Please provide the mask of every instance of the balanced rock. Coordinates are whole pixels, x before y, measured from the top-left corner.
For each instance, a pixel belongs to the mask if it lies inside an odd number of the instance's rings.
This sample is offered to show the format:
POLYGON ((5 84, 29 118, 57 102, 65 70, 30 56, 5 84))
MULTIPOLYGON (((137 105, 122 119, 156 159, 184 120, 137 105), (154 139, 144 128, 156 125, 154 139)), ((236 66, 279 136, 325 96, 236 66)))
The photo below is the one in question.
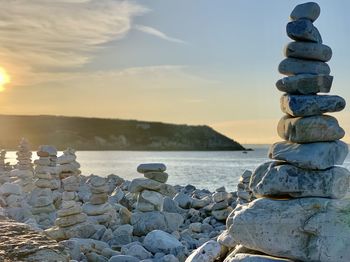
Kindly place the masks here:
POLYGON ((307 42, 290 42, 285 48, 284 53, 286 57, 303 59, 312 60, 316 60, 326 62, 330 60, 332 56, 332 52, 331 48, 326 45, 317 43, 307 42))
POLYGON ((164 164, 160 163, 148 163, 146 164, 141 164, 137 167, 137 171, 140 173, 154 172, 162 172, 166 171, 166 166, 164 164))
POLYGON ((304 19, 300 19, 298 20, 292 21, 288 23, 286 28, 287 34, 291 39, 299 41, 308 41, 318 43, 322 43, 322 38, 318 30, 313 24, 310 20, 304 19))
POLYGON ((324 95, 320 96, 316 95, 294 95, 284 94, 281 98, 280 103, 282 112, 297 117, 301 116, 302 117, 307 116, 320 115, 324 113, 335 112, 342 111, 345 107, 346 103, 344 99, 338 96, 332 96, 324 95))
POLYGON ((294 118, 289 116, 282 117, 278 124, 278 135, 282 138, 288 141, 296 143, 301 143, 324 142, 338 140, 344 137, 345 133, 343 129, 339 125, 337 119, 331 116, 325 115, 320 115, 318 116, 302 117, 298 117, 294 118))
POLYGON ((328 93, 332 87, 333 76, 328 75, 324 75, 318 74, 319 75, 307 74, 298 74, 298 75, 286 77, 281 79, 277 81, 276 86, 280 91, 285 92, 291 94, 302 94, 306 95, 311 94, 315 94, 320 92, 324 93, 328 93))
POLYGON ((329 75, 330 73, 330 68, 327 63, 319 61, 309 60, 300 59, 294 58, 285 58, 279 65, 278 69, 280 73, 285 75, 290 76, 301 74, 311 74, 324 75, 322 74, 329 75))
POLYGON ((282 164, 278 162, 268 162, 261 165, 255 170, 251 179, 250 186, 256 196, 280 196, 301 197, 316 197, 339 198, 343 198, 348 191, 350 184, 350 173, 347 169, 340 167, 333 167, 329 169, 320 171, 303 169, 287 164, 282 164))
POLYGON ((308 2, 306 3, 297 5, 293 10, 290 15, 291 20, 295 20, 304 19, 311 20, 309 21, 313 22, 319 17, 320 13, 320 6, 316 3, 312 2, 308 2))
POLYGON ((251 249, 259 251, 269 255, 303 261, 338 262, 345 262, 350 261, 350 254, 348 250, 350 243, 350 226, 347 219, 350 214, 350 205, 348 201, 344 200, 334 200, 323 198, 304 198, 292 200, 272 200, 265 198, 258 199, 245 206, 240 206, 236 208, 231 219, 231 225, 229 229, 235 241, 251 249))
POLYGON ((311 143, 303 144, 298 144, 286 142, 280 142, 276 143, 271 146, 268 154, 271 159, 273 159, 287 162, 298 167, 306 169, 327 169, 333 166, 338 165, 342 165, 348 153, 348 145, 342 141, 336 140, 338 141, 326 142, 311 143))

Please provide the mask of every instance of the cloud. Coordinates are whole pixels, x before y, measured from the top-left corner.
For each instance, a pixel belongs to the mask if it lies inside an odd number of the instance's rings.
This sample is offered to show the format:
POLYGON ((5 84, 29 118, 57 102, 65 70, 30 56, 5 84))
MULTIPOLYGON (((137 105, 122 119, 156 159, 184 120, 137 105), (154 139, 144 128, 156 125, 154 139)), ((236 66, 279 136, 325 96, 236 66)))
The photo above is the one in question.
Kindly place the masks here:
POLYGON ((152 27, 140 25, 135 25, 134 28, 138 30, 147 34, 149 34, 160 38, 164 40, 176 43, 182 44, 186 44, 186 42, 180 39, 171 37, 160 31, 152 27))
POLYGON ((144 7, 128 1, 102 0, 20 0, 14 1, 0 0, 1 5, 0 14, 0 65, 6 68, 10 73, 16 84, 20 84, 37 81, 55 72, 78 68, 89 62, 96 51, 104 44, 110 41, 123 38, 131 28, 133 17, 143 14, 148 11, 144 7))

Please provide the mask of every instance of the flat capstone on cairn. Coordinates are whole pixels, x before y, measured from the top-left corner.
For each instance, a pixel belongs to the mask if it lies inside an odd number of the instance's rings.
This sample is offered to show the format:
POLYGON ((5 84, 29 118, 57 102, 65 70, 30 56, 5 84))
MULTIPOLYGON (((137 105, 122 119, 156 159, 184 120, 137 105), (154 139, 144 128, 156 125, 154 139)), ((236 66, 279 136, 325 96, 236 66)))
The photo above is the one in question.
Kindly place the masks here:
POLYGON ((24 138, 22 138, 18 147, 18 151, 16 153, 17 157, 17 161, 18 161, 15 167, 10 173, 11 178, 16 181, 14 181, 14 183, 19 184, 24 192, 27 193, 31 192, 34 188, 35 187, 33 181, 34 175, 32 159, 32 153, 30 149, 29 142, 24 138))
MULTIPOLYGON (((340 140, 345 134, 335 117, 324 114, 341 111, 345 106, 344 98, 332 95, 318 95, 318 93, 329 93, 333 77, 329 75, 331 70, 326 63, 332 56, 331 48, 323 44, 320 33, 313 24, 320 14, 320 8, 317 3, 309 2, 295 7, 290 16, 291 20, 287 25, 287 35, 295 41, 288 44, 285 50, 286 59, 279 64, 279 72, 288 76, 276 82, 277 88, 284 93, 281 98, 281 109, 286 114, 278 123, 278 134, 285 141, 272 144, 268 155, 273 161, 262 164, 254 172, 250 181, 250 187, 257 199, 247 205, 239 205, 230 215, 227 222, 232 243, 241 244, 241 253, 258 252, 275 257, 279 257, 278 261, 297 261, 346 262, 350 261, 350 222, 350 202, 344 198, 349 189, 349 171, 341 166, 348 152, 348 146, 340 140)), ((234 250, 234 256, 230 255, 225 261, 258 261, 259 255, 240 254, 234 250)), ((276 261, 265 256, 263 261, 276 261)))
POLYGON ((63 155, 62 155, 57 158, 57 162, 58 166, 60 179, 63 179, 70 176, 75 175, 80 175, 81 173, 82 172, 78 169, 80 168, 80 164, 76 161, 77 157, 76 158, 75 150, 71 148, 67 148, 64 152, 63 150, 63 155))
POLYGON ((91 191, 91 195, 89 201, 83 205, 83 209, 84 213, 88 215, 88 219, 91 223, 104 225, 108 227, 112 225, 116 222, 116 211, 112 205, 108 201, 108 195, 109 187, 107 183, 107 179, 102 177, 96 176, 91 176, 87 181, 91 191))

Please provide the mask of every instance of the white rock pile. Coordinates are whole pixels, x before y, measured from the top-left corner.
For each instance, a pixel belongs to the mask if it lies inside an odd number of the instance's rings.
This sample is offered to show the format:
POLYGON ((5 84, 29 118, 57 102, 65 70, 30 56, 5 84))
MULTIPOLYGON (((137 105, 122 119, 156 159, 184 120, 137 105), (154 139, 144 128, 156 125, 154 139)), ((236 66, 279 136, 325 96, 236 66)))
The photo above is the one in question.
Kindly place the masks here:
POLYGON ((89 221, 93 223, 105 225, 107 226, 115 223, 116 217, 116 211, 113 207, 108 201, 108 195, 109 187, 107 183, 107 179, 100 177, 96 176, 92 176, 87 182, 90 187, 91 195, 88 203, 83 204, 83 210, 88 216, 89 221))
POLYGON ((33 166, 32 159, 31 160, 32 154, 28 141, 24 138, 22 138, 18 147, 18 151, 16 153, 17 157, 17 161, 18 161, 15 167, 15 169, 11 170, 10 175, 15 181, 16 179, 15 183, 19 184, 23 190, 23 191, 27 193, 32 191, 34 188, 33 178, 34 178, 33 166))
POLYGON ((0 150, 0 184, 2 184, 9 181, 9 171, 10 171, 8 166, 5 162, 6 158, 6 153, 8 153, 4 150, 0 150))
POLYGON ((76 160, 78 158, 76 157, 75 150, 71 148, 69 148, 64 151, 63 150, 63 155, 62 155, 57 158, 57 161, 60 179, 63 179, 69 176, 82 174, 81 173, 80 169, 79 171, 80 165, 76 160))

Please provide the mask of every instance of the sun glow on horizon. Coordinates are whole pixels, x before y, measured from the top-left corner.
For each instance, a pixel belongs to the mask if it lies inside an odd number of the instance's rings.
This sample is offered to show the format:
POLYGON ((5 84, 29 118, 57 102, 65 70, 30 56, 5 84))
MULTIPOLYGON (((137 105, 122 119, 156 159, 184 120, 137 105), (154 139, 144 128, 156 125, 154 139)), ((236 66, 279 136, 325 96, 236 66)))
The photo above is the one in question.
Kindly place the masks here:
POLYGON ((5 85, 9 83, 10 83, 11 79, 9 75, 4 68, 0 67, 0 92, 4 91, 5 89, 5 85))

